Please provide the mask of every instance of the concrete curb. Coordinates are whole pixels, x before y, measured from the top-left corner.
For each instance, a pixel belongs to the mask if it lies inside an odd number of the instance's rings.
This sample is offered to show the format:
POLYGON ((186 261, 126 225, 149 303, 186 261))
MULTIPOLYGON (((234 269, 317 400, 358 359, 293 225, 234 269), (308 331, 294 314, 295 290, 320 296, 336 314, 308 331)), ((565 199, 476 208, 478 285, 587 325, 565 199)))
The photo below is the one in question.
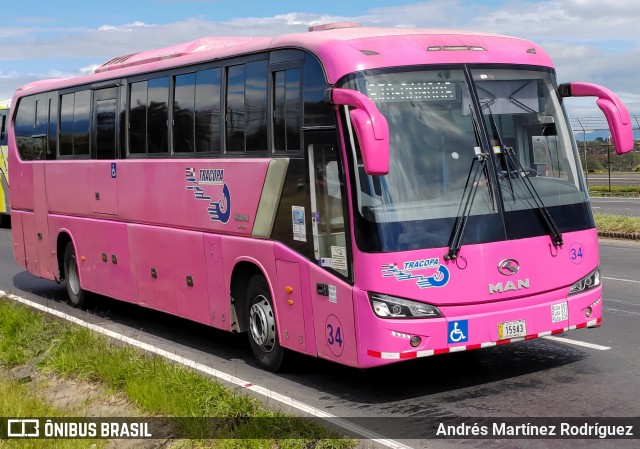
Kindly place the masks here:
POLYGON ((640 240, 640 234, 630 233, 617 232, 607 231, 598 231, 598 236, 605 238, 623 239, 630 240, 640 240))

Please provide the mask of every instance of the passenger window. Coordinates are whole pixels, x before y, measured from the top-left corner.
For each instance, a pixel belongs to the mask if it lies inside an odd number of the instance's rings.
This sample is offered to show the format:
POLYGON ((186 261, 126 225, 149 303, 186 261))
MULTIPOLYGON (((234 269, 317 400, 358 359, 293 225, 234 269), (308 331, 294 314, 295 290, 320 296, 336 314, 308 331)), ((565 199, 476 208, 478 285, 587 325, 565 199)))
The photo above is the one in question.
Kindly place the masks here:
POLYGON ((285 70, 273 72, 274 92, 274 114, 273 118, 274 140, 274 150, 291 152, 300 150, 300 95, 301 81, 300 83, 301 71, 299 67, 285 70))
POLYGON ((95 102, 95 106, 94 111, 96 124, 95 129, 96 135, 95 139, 96 147, 96 155, 97 159, 115 159, 117 151, 116 130, 116 120, 118 112, 118 87, 96 90, 94 94, 95 102))
POLYGON ((238 65, 227 68, 227 75, 226 108, 226 152, 244 152, 245 117, 245 110, 244 106, 245 98, 245 65, 238 65))
POLYGON ((147 80, 142 82, 132 83, 130 91, 129 136, 129 153, 134 154, 142 154, 146 153, 146 127, 147 105, 147 80))
POLYGON ((168 153, 169 149, 168 140, 169 77, 162 77, 131 84, 130 101, 129 134, 129 154, 148 154, 168 153))
POLYGON ((195 123, 194 119, 195 107, 195 93, 196 73, 180 75, 175 77, 174 98, 173 139, 173 144, 174 152, 179 153, 191 153, 195 151, 194 138, 195 123))
POLYGON ((196 152, 220 152, 221 148, 221 122, 220 97, 221 69, 211 69, 198 72, 196 77, 195 104, 195 136, 196 152))
POLYGON ((245 98, 246 120, 246 152, 266 151, 268 147, 267 130, 267 104, 268 94, 267 90, 268 70, 268 63, 266 60, 247 64, 246 69, 246 83, 245 98))
POLYGON ((148 153, 168 153, 168 114, 169 92, 169 77, 163 77, 149 80, 148 85, 147 133, 148 153))

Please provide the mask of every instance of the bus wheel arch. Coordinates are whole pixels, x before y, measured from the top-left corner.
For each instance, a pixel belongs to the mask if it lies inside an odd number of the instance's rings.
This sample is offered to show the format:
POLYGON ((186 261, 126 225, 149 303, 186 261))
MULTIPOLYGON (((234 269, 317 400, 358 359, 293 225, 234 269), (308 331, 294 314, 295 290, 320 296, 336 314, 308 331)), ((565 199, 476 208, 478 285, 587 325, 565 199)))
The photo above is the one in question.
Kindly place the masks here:
POLYGON ((63 283, 65 279, 64 264, 64 259, 66 248, 69 243, 73 244, 73 241, 71 237, 68 233, 63 231, 58 235, 56 247, 56 251, 58 266, 58 275, 56 280, 60 283, 63 283))
POLYGON ((231 284, 231 304, 232 314, 235 309, 239 330, 247 333, 252 350, 260 366, 270 371, 278 371, 283 365, 285 349, 280 345, 273 298, 266 276, 259 267, 249 262, 241 262, 234 267, 231 284))
POLYGON ((79 269, 77 259, 77 252, 74 244, 71 238, 68 234, 64 232, 58 235, 57 246, 57 251, 60 279, 66 288, 68 296, 68 303, 75 308, 81 308, 86 304, 88 292, 81 287, 79 269))

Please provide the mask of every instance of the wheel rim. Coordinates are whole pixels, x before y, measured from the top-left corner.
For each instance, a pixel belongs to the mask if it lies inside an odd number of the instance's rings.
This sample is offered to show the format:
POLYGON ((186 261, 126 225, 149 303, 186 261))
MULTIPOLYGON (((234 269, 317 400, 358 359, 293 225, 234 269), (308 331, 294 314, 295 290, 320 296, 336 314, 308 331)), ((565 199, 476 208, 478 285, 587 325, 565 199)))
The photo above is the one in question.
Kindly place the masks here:
POLYGON ((276 335, 275 330, 275 320, 272 307, 265 296, 259 294, 255 299, 250 311, 250 330, 253 341, 265 352, 270 352, 274 349, 276 335))
POLYGON ((80 291, 80 286, 79 275, 75 255, 73 255, 69 258, 68 277, 69 287, 74 295, 79 295, 80 291))

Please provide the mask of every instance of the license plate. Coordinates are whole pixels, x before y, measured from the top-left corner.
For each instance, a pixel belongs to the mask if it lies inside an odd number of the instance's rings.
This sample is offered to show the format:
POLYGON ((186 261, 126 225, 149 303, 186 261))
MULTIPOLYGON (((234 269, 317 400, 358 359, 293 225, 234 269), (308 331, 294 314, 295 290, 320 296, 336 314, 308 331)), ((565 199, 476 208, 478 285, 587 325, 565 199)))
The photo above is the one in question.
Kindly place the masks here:
POLYGON ((506 322, 498 324, 499 340, 507 339, 526 336, 526 325, 525 320, 516 320, 514 321, 506 322))

